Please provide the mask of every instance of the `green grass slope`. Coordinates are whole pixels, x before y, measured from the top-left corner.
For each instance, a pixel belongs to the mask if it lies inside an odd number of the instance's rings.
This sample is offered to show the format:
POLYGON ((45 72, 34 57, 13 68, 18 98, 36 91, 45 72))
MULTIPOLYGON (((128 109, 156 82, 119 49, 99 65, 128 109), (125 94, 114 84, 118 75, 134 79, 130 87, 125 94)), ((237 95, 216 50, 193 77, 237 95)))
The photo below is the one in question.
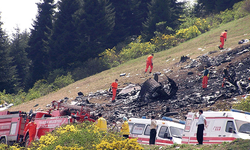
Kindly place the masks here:
MULTIPOLYGON (((46 104, 48 104, 52 101, 61 99, 65 97, 71 98, 75 98, 80 91, 86 94, 91 92, 95 92, 102 89, 108 89, 110 85, 116 78, 119 79, 119 88, 126 86, 124 83, 142 83, 147 79, 141 77, 144 77, 145 61, 147 56, 144 56, 125 63, 119 66, 102 72, 87 78, 78 81, 66 87, 42 97, 13 107, 8 110, 15 111, 19 110, 24 111, 28 111, 33 108, 34 104, 39 104, 39 108, 45 109, 46 104), (125 73, 131 77, 119 77, 120 73, 125 73)), ((201 35, 196 38, 190 40, 180 44, 180 45, 170 49, 156 53, 155 54, 153 62, 154 62, 154 67, 153 72, 163 72, 163 69, 173 68, 173 64, 177 63, 180 59, 181 56, 187 55, 194 60, 198 56, 199 56, 210 51, 219 51, 218 47, 220 43, 219 40, 220 33, 226 29, 228 30, 228 38, 225 44, 225 48, 233 48, 238 46, 238 41, 242 39, 250 39, 250 31, 249 27, 250 21, 250 15, 232 22, 222 25, 219 27, 201 35), (203 51, 198 48, 204 49, 203 51)), ((103 101, 97 100, 93 102, 101 103, 103 101)), ((221 53, 215 53, 216 55, 221 53)))

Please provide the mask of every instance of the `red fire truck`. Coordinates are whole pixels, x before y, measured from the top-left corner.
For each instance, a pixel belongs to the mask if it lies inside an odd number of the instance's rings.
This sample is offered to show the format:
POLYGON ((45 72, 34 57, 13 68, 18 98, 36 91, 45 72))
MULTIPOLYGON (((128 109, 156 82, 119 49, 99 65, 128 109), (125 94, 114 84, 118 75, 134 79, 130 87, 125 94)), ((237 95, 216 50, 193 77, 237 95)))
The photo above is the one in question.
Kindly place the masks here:
POLYGON ((35 123, 37 124, 36 133, 35 139, 40 139, 41 136, 47 134, 45 133, 50 132, 54 130, 55 128, 60 126, 64 124, 87 121, 94 122, 95 120, 91 118, 89 111, 83 110, 83 107, 77 107, 74 112, 71 112, 68 105, 60 105, 63 103, 53 101, 52 103, 57 103, 57 109, 54 105, 54 108, 49 110, 50 111, 44 111, 30 112, 30 114, 28 114, 24 112, 19 111, 13 112, 6 111, 0 112, 0 142, 3 143, 10 145, 17 143, 21 144, 28 145, 29 141, 29 130, 24 133, 24 129, 26 125, 27 125, 31 118, 29 117, 31 116, 35 117, 35 123))

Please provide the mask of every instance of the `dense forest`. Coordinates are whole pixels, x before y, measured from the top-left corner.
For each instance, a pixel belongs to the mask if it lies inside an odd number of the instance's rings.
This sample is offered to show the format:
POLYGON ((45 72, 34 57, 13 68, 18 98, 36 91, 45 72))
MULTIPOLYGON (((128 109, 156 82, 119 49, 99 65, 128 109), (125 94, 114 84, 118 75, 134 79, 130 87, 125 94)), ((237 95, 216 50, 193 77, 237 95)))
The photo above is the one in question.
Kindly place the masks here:
MULTIPOLYGON (((20 91, 27 91, 34 86, 37 81, 44 79, 51 84, 58 77, 66 75, 70 72, 74 80, 78 80, 110 68, 111 66, 104 62, 104 59, 99 59, 102 53, 107 49, 111 49, 118 53, 131 42, 140 37, 140 41, 145 42, 150 42, 156 36, 160 34, 171 35, 181 28, 186 17, 205 17, 214 13, 218 13, 227 9, 231 9, 235 3, 241 0, 198 0, 192 7, 185 2, 180 2, 176 0, 80 0, 61 0, 57 3, 52 0, 42 0, 37 4, 38 10, 38 14, 32 25, 30 32, 22 32, 17 28, 15 32, 8 36, 1 27, 2 23, 0 19, 0 91, 4 91, 8 93, 17 93, 20 91)), ((155 47, 154 51, 158 51, 155 47)))

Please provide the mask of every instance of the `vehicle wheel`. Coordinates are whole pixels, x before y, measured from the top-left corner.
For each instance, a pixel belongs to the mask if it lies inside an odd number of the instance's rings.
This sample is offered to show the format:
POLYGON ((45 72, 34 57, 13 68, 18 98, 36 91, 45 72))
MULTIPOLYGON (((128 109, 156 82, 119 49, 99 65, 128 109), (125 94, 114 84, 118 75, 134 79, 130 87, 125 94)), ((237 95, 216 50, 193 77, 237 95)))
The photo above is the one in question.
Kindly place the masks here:
POLYGON ((1 137, 0 144, 6 144, 6 138, 4 136, 2 139, 1 137))
POLYGON ((27 135, 25 139, 25 145, 24 143, 25 147, 28 147, 30 139, 29 141, 29 135, 27 135))

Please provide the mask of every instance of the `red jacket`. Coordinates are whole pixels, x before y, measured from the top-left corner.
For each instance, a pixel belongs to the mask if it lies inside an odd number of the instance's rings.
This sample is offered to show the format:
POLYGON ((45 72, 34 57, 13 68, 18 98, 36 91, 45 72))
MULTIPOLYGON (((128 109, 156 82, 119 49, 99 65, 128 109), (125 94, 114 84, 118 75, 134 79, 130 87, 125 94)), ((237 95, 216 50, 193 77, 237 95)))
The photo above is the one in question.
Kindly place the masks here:
POLYGON ((114 82, 111 84, 112 88, 113 88, 117 89, 118 87, 118 83, 114 82))
POLYGON ((220 36, 221 37, 225 38, 226 40, 227 38, 227 32, 222 32, 220 36))
POLYGON ((148 55, 147 62, 148 63, 152 63, 153 56, 151 54, 149 57, 148 55))

